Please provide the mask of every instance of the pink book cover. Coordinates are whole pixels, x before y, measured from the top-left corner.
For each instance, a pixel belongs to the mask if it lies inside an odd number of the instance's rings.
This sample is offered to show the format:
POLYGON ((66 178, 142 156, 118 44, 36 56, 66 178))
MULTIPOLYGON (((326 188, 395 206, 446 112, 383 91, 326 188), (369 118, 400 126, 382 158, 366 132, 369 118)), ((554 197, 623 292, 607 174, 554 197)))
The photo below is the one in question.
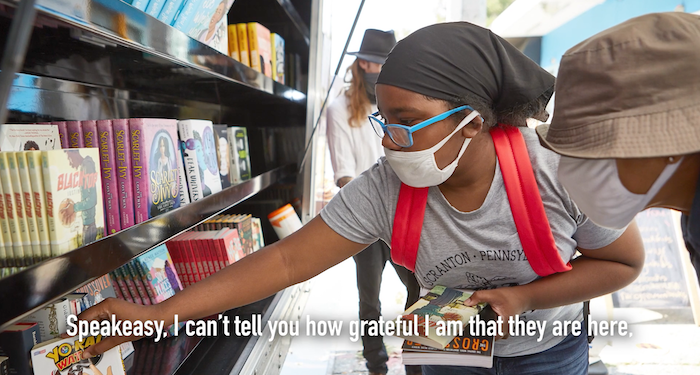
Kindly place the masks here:
POLYGON ((207 244, 212 257, 212 263, 214 268, 214 272, 219 272, 222 268, 221 264, 219 261, 221 258, 219 250, 214 241, 214 237, 218 234, 218 231, 212 231, 207 234, 206 239, 207 244))
POLYGON ((141 223, 151 218, 180 207, 179 169, 177 164, 178 150, 177 120, 171 119, 157 119, 142 118, 129 120, 129 125, 131 137, 133 187, 136 223, 141 223))
MULTIPOLYGON (((83 133, 81 123, 80 121, 67 121, 66 125, 68 133, 68 142, 69 148, 85 148, 83 133)), ((59 135, 60 137, 60 130, 59 135)))
POLYGON ((196 283, 195 273, 197 273, 196 266, 196 262, 186 242, 191 232, 187 232, 182 235, 178 237, 181 255, 185 269, 187 273, 190 285, 196 283))
POLYGON ((181 256, 180 245, 176 238, 167 242, 166 243, 170 254, 178 277, 182 283, 183 287, 189 286, 189 280, 186 272, 183 266, 181 256))
POLYGON ((211 275, 209 268, 208 261, 208 257, 201 243, 201 236, 203 232, 197 232, 192 234, 189 242, 195 255, 200 273, 200 279, 203 279, 211 275))
POLYGON ((81 121, 82 133, 83 133, 84 147, 89 148, 98 148, 97 127, 97 121, 93 120, 88 120, 84 121, 81 121))
POLYGON ((117 174, 117 170, 115 160, 115 150, 114 135, 111 120, 101 120, 96 122, 96 132, 99 146, 103 196, 105 206, 107 235, 111 235, 121 230, 121 226, 117 174))
POLYGON ((128 120, 124 119, 111 120, 114 134, 115 156, 117 172, 118 202, 118 206, 120 214, 120 221, 121 229, 125 229, 134 225, 135 221, 133 194, 132 167, 131 166, 131 146, 128 120))
POLYGON ((202 266, 202 262, 201 258, 197 252, 197 249, 194 245, 193 239, 197 232, 188 232, 186 237, 183 238, 183 243, 185 246, 186 251, 190 260, 191 267, 194 280, 195 283, 201 281, 205 276, 204 271, 202 266))

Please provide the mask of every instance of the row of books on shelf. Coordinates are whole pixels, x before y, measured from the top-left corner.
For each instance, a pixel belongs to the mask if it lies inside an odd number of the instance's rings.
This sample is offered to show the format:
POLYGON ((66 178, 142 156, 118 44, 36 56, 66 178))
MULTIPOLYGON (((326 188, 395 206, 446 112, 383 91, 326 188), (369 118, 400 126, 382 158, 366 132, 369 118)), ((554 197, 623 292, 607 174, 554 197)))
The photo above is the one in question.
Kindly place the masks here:
POLYGON ((216 125, 204 120, 144 119, 117 119, 94 121, 71 121, 46 124, 4 125, 0 127, 0 219, 0 268, 3 275, 45 259, 62 254, 207 196, 251 178, 246 128, 216 125))
POLYGON ((279 34, 271 33, 269 29, 257 22, 251 22, 249 23, 241 23, 228 25, 228 55, 247 66, 272 78, 276 81, 285 84, 285 41, 279 34))
MULTIPOLYGON (((32 375, 29 359, 34 363, 34 375, 50 375, 56 370, 62 372, 90 364, 80 361, 62 361, 68 356, 88 347, 90 343, 75 344, 76 339, 61 339, 60 335, 67 332, 69 315, 76 315, 106 298, 113 297, 144 305, 157 304, 171 297, 188 286, 200 281, 264 246, 258 219, 246 214, 235 215, 220 215, 217 219, 217 230, 202 230, 204 227, 184 233, 167 242, 148 251, 119 268, 34 313, 0 333, 0 356, 10 357, 7 366, 18 375, 32 375), (56 358, 56 349, 63 345, 66 354, 56 358)), ((133 344, 127 343, 104 354, 104 364, 93 363, 105 374, 109 365, 114 375, 123 373, 122 359, 134 352, 133 344)), ((92 343, 101 338, 92 338, 92 343)))

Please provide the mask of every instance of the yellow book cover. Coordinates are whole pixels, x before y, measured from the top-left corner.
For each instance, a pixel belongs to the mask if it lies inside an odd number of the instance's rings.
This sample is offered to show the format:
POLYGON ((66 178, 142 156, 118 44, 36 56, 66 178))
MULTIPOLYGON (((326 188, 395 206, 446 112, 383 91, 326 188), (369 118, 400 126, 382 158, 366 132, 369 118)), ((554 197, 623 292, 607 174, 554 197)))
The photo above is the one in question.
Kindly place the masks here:
POLYGON ((283 84, 285 83, 285 43, 283 38, 278 34, 272 33, 270 38, 271 42, 271 60, 272 78, 276 81, 283 84))
POLYGON ((250 61, 250 57, 248 45, 248 35, 247 24, 243 23, 236 24, 238 40, 238 48, 239 52, 240 62, 247 66, 251 66, 250 61))
POLYGON ((29 259, 33 254, 31 246, 29 243, 28 232, 26 238, 22 235, 18 218, 18 209, 15 204, 14 191, 12 185, 12 175, 9 166, 6 152, 0 152, 0 180, 2 187, 6 213, 6 220, 10 233, 13 246, 13 253, 15 266, 30 265, 29 259))
POLYGON ((250 58, 250 67, 259 72, 262 72, 261 68, 259 52, 258 39, 258 28, 256 27, 257 23, 253 22, 247 24, 248 28, 248 43, 250 58))
POLYGON ((232 25, 228 25, 228 33, 229 53, 230 57, 231 57, 237 61, 242 61, 239 54, 238 41, 237 28, 235 24, 232 25))
POLYGON ((250 23, 248 23, 248 33, 250 53, 251 63, 251 67, 269 77, 272 77, 271 57, 270 30, 260 24, 255 22, 250 23))

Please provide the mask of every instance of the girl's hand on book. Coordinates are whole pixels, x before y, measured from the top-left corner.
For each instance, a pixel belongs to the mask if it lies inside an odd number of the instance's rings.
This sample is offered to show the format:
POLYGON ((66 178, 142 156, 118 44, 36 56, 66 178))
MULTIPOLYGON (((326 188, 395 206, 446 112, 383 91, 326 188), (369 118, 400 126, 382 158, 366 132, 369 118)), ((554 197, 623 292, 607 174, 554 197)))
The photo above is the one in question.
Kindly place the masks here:
MULTIPOLYGON (((107 298, 105 300, 81 313, 78 317, 77 325, 82 321, 107 321, 111 322, 113 314, 116 321, 137 321, 158 320, 158 305, 148 306, 140 305, 114 298, 107 298)), ((83 360, 100 354, 122 343, 129 341, 133 341, 142 338, 137 336, 119 336, 103 337, 101 341, 83 351, 83 360)))
POLYGON ((508 323, 510 318, 522 313, 527 310, 528 302, 522 293, 518 293, 518 286, 513 287, 506 287, 489 290, 483 290, 474 292, 470 298, 464 301, 464 305, 469 306, 474 306, 480 303, 485 303, 489 304, 496 314, 500 316, 503 321, 499 330, 504 334, 500 337, 496 337, 496 339, 507 339, 509 336, 509 330, 508 323))

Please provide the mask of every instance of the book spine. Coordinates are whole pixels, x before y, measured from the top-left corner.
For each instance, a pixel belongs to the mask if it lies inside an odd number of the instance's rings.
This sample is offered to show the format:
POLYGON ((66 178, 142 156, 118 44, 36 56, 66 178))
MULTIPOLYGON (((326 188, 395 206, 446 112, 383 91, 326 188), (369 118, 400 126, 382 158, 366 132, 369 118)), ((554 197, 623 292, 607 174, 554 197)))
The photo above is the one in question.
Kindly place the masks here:
POLYGON ((117 172, 115 160, 115 144, 111 120, 101 120, 96 123, 100 154, 100 160, 102 184, 103 195, 106 214, 107 234, 113 234, 121 230, 121 222, 120 217, 117 172))
MULTIPOLYGON (((14 243, 10 231, 8 217, 5 204, 5 196, 2 188, 2 184, 0 184, 0 230, 2 233, 6 257, 5 264, 6 267, 15 267, 14 243)), ((6 275, 2 274, 0 277, 4 277, 6 275)), ((2 178, 2 173, 0 173, 0 178, 2 178)), ((7 269, 3 271, 8 272, 7 269)))
POLYGON ((116 298, 123 300, 127 300, 126 299, 121 290, 121 286, 118 283, 116 277, 115 277, 113 272, 109 272, 109 276, 115 291, 116 298))
POLYGON ((201 258, 197 252, 196 248, 193 243, 193 240, 188 239, 185 243, 188 253, 190 258, 193 278, 195 283, 201 281, 204 277, 204 272, 201 260, 201 258))
POLYGON ((152 16, 157 18, 160 14, 165 4, 165 0, 150 0, 146 8, 146 13, 152 16))
POLYGON ((118 193, 121 230, 134 226, 135 217, 134 213, 133 188, 131 158, 131 146, 129 128, 127 120, 113 120, 112 123, 114 133, 115 151, 115 156, 117 171, 118 193))
POLYGON ((25 153, 30 181, 32 193, 38 232, 39 232, 41 252, 42 259, 47 259, 51 257, 51 244, 49 227, 47 217, 47 209, 45 197, 45 193, 41 155, 41 151, 29 151, 25 153))
POLYGON ((17 217, 17 208, 15 205, 14 194, 11 181, 11 175, 8 164, 6 152, 0 152, 0 182, 1 182, 4 195, 8 226, 9 228, 13 244, 13 251, 15 258, 15 266, 22 266, 27 265, 25 262, 25 253, 31 253, 31 249, 25 249, 25 243, 21 234, 17 217))
POLYGON ((25 262, 26 265, 33 264, 37 253, 41 253, 38 244, 38 236, 36 232, 36 227, 31 228, 26 214, 27 212, 24 203, 24 198, 20 180, 20 174, 18 169, 17 160, 14 152, 6 152, 6 161, 9 168, 15 206, 16 218, 24 250, 25 262), (36 235, 36 242, 33 241, 36 235))
POLYGON ((247 66, 251 66, 249 50, 248 45, 248 31, 247 24, 243 23, 238 23, 240 24, 236 24, 238 37, 238 44, 239 50, 240 62, 247 66))
POLYGON ((208 238, 204 238, 203 241, 204 245, 207 247, 209 254, 210 259, 209 264, 212 275, 213 274, 221 270, 219 262, 219 256, 218 252, 213 243, 213 240, 210 235, 208 238))
POLYGON ((180 192, 179 191, 180 201, 180 208, 190 203, 190 194, 188 188, 187 179, 184 167, 183 160, 183 154, 182 145, 183 143, 178 140, 177 142, 178 146, 178 155, 176 155, 176 159, 178 168, 178 172, 180 192))
POLYGON ((137 294, 141 300, 143 305, 151 305, 151 302, 139 275, 134 268, 132 262, 130 262, 126 264, 125 263, 123 271, 129 278, 133 283, 137 294))
POLYGON ((68 133, 68 142, 70 148, 85 148, 83 133, 80 121, 67 121, 66 125, 68 133))
POLYGON ((143 304, 139 297, 134 284, 130 283, 127 275, 123 271, 123 266, 116 269, 113 272, 117 281, 117 283, 121 289, 123 295, 127 301, 139 304, 143 304))
POLYGON ((163 300, 157 293, 148 277, 149 276, 148 272, 144 267, 144 266, 138 258, 132 262, 134 270, 138 275, 142 282, 145 290, 151 303, 155 305, 163 300))
POLYGON ((187 282, 189 286, 196 283, 194 275, 195 271, 194 266, 194 261, 190 252, 188 248, 185 240, 179 240, 178 243, 180 250, 181 257, 187 276, 187 282))
POLYGON ((166 245, 168 249, 170 255, 173 262, 173 266, 175 269, 176 273, 182 282, 183 286, 186 286, 187 280, 182 271, 180 258, 179 249, 176 239, 174 239, 167 242, 166 245))
POLYGON ((68 139, 69 139, 68 135, 67 124, 65 121, 60 121, 58 122, 54 122, 58 129, 60 143, 62 149, 66 149, 69 148, 69 143, 68 139))
POLYGON ((30 178, 27 165, 26 152, 15 152, 14 154, 17 168, 24 206, 25 214, 32 244, 34 258, 34 262, 37 263, 42 260, 42 255, 41 240, 37 220, 35 216, 35 212, 30 178))
POLYGON ((184 0, 167 0, 163 8, 157 18, 162 22, 168 25, 171 25, 181 8, 184 4, 184 0))
POLYGON ((259 72, 263 72, 262 71, 259 54, 258 38, 257 27, 257 23, 253 22, 248 23, 248 45, 250 57, 250 67, 259 72))
POLYGON ((219 238, 214 238, 216 239, 211 239, 211 246, 215 249, 215 253, 217 258, 216 261, 218 264, 218 271, 224 269, 226 266, 226 259, 227 257, 223 243, 223 240, 219 238))
POLYGON ((229 56, 235 60, 240 62, 241 61, 239 53, 238 41, 237 28, 235 24, 232 24, 227 26, 228 34, 229 52, 229 56))
POLYGON ((201 266, 201 270, 202 274, 200 275, 202 279, 211 276, 211 271, 209 268, 209 256, 207 251, 203 244, 203 241, 199 238, 195 238, 197 239, 192 240, 192 245, 195 250, 196 254, 198 258, 198 266, 202 265, 201 266))
POLYGON ((145 139, 143 122, 132 120, 129 121, 131 147, 132 173, 135 220, 137 224, 147 220, 149 215, 148 210, 149 185, 148 176, 148 157, 146 152, 143 148, 145 139))
POLYGON ((84 143, 84 147, 89 148, 98 148, 97 129, 97 121, 93 120, 87 120, 85 121, 81 121, 81 125, 83 134, 84 143))
POLYGON ((47 215, 46 215, 48 226, 49 239, 50 239, 51 256, 57 256, 61 254, 56 226, 56 220, 59 219, 54 217, 53 200, 51 181, 51 172, 49 168, 48 152, 42 152, 41 156, 45 196, 46 208, 47 215))
POLYGON ((203 194, 203 176, 200 176, 197 155, 194 149, 194 145, 190 146, 187 145, 189 140, 193 140, 194 137, 191 124, 189 121, 178 121, 178 133, 181 141, 186 145, 183 150, 183 164, 187 179, 187 185, 190 191, 190 197, 192 202, 196 201, 204 197, 203 194))
POLYGON ((147 6, 148 6, 149 0, 132 0, 134 1, 130 4, 133 6, 142 11, 145 11, 147 6))

